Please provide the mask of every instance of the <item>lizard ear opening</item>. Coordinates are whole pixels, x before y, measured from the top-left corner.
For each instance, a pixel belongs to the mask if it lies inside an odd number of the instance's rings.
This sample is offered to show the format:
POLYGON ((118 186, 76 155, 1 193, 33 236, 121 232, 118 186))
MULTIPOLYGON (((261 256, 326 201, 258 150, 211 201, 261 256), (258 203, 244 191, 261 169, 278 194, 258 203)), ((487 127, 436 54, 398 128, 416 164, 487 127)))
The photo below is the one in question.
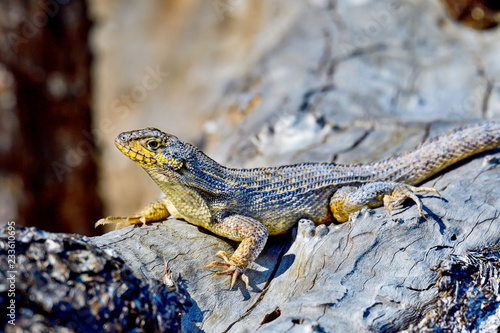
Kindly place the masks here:
POLYGON ((172 163, 169 163, 171 168, 176 171, 181 170, 184 165, 184 161, 180 160, 173 160, 172 163))
POLYGON ((167 160, 167 162, 168 166, 175 171, 182 169, 185 164, 185 160, 176 152, 172 152, 167 160))

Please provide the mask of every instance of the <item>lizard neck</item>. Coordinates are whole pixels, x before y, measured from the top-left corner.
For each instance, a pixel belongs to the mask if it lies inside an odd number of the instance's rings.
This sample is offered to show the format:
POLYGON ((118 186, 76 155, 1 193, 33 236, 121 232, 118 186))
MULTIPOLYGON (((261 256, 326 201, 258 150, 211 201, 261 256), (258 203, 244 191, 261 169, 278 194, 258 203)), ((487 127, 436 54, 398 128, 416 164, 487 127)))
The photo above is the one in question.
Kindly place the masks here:
POLYGON ((232 177, 227 168, 218 163, 193 146, 187 144, 183 153, 184 161, 184 166, 179 170, 175 171, 168 168, 159 167, 146 169, 147 172, 160 188, 167 196, 183 196, 187 190, 194 191, 208 196, 215 195, 220 195, 227 193, 232 177))

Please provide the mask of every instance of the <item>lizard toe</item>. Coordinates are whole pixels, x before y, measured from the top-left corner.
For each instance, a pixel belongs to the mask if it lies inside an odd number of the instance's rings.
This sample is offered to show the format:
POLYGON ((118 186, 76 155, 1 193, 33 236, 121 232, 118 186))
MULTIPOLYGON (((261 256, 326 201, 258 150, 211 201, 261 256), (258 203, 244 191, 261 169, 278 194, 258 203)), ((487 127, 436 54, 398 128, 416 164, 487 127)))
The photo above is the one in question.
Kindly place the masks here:
POLYGON ((216 255, 221 257, 225 262, 231 265, 235 265, 234 264, 228 255, 225 251, 218 251, 216 255))
POLYGON ((130 217, 124 217, 110 216, 99 220, 95 223, 95 227, 102 225, 112 224, 116 224, 115 229, 115 230, 123 228, 129 226, 129 225, 138 224, 142 223, 143 225, 147 224, 143 216, 138 214, 139 215, 128 216, 130 217))
POLYGON ((210 263, 205 266, 205 268, 212 267, 218 267, 227 268, 231 267, 231 265, 226 263, 216 262, 218 261, 214 261, 210 263))
POLYGON ((108 216, 110 217, 103 218, 99 220, 95 223, 95 227, 97 227, 101 225, 113 224, 115 223, 117 224, 116 229, 118 229, 118 226, 123 224, 126 223, 127 223, 127 217, 122 217, 108 216))
POLYGON ((235 270, 232 276, 230 288, 230 290, 232 290, 239 276, 245 284, 247 290, 249 287, 249 281, 248 276, 245 275, 243 271, 245 270, 243 269, 239 269, 239 268, 235 270))
POLYGON ((393 190, 391 194, 384 195, 383 199, 384 207, 391 216, 393 209, 401 205, 408 198, 415 202, 417 209, 419 213, 422 217, 426 218, 425 213, 423 210, 423 205, 421 199, 414 193, 423 192, 431 192, 441 196, 441 195, 436 189, 428 187, 417 187, 405 184, 398 184, 393 190))
POLYGON ((226 262, 223 263, 214 261, 206 265, 205 268, 214 267, 224 268, 226 269, 221 271, 213 273, 212 277, 231 275, 231 280, 230 291, 234 287, 239 276, 245 284, 247 289, 249 285, 249 279, 244 273, 246 266, 242 266, 231 260, 225 251, 220 251, 216 254, 219 256, 226 262))
POLYGON ((245 284, 245 285, 248 290, 249 284, 249 280, 248 276, 244 274, 244 268, 239 267, 235 266, 232 266, 227 269, 223 271, 214 273, 212 276, 214 277, 217 276, 221 276, 230 275, 231 277, 231 282, 229 290, 232 290, 238 279, 239 276, 241 279, 245 284))

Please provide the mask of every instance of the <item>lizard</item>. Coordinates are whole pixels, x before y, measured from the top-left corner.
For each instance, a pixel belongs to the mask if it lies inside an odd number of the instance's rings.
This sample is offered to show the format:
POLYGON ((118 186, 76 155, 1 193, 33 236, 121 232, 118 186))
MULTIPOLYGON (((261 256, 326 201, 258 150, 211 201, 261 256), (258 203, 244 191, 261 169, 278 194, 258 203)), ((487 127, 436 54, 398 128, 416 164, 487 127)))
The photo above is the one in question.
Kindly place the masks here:
POLYGON ((317 225, 331 222, 343 223, 362 210, 383 206, 389 214, 409 198, 415 202, 419 213, 425 218, 418 192, 431 192, 441 196, 435 188, 416 186, 445 168, 465 158, 500 146, 500 121, 490 121, 459 128, 425 141, 413 149, 378 162, 363 164, 309 163, 248 169, 228 168, 218 163, 194 146, 155 128, 148 128, 120 133, 114 143, 122 153, 144 168, 166 196, 148 205, 138 214, 126 217, 108 217, 97 221, 96 226, 117 222, 117 228, 132 225, 164 220, 170 216, 183 219, 194 225, 202 227, 220 236, 241 242, 230 256, 222 250, 216 254, 224 260, 209 263, 206 267, 218 267, 214 276, 231 275, 231 290, 240 277, 248 288, 249 280, 244 271, 263 250, 269 236, 287 233, 302 217, 311 220, 317 225))

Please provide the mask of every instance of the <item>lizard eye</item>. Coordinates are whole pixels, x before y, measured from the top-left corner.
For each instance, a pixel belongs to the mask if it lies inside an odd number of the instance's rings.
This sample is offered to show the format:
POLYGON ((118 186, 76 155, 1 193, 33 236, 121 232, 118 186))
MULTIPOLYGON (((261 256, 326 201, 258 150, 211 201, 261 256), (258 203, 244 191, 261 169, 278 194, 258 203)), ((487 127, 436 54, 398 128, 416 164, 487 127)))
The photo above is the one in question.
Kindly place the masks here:
POLYGON ((155 140, 152 140, 147 142, 147 145, 149 149, 154 150, 158 149, 160 147, 160 143, 159 142, 155 140))

